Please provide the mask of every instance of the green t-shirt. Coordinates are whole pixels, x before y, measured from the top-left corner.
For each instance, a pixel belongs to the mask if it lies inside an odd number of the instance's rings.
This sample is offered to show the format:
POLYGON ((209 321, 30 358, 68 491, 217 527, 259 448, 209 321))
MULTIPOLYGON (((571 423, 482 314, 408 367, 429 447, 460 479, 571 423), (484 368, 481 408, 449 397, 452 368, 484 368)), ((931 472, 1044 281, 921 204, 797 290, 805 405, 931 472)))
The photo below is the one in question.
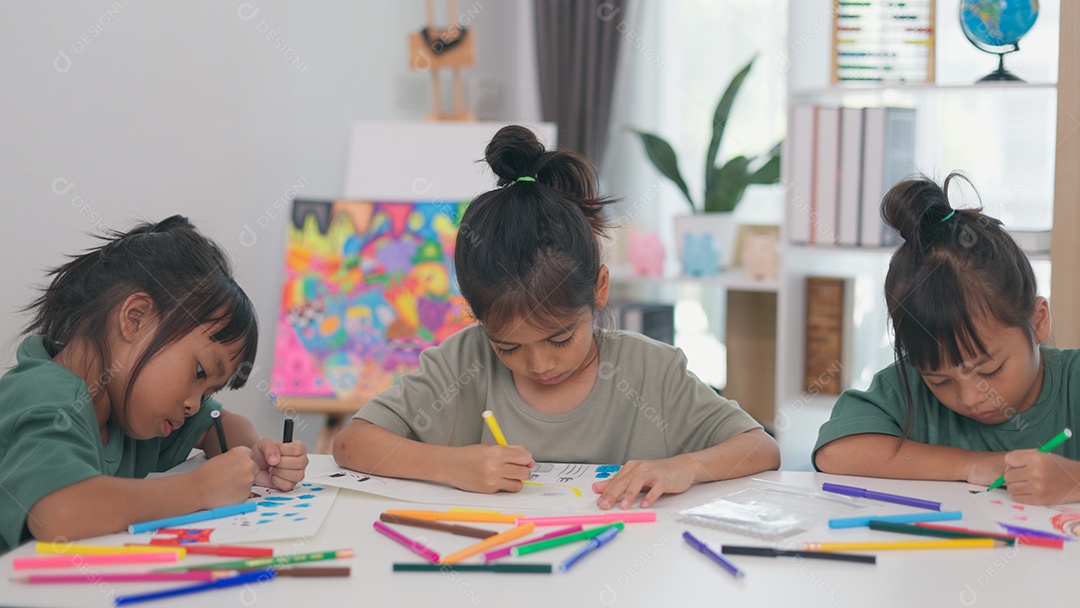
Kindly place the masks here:
MULTIPOLYGON (((953 447, 975 451, 1006 451, 1038 448, 1065 428, 1080 429, 1080 350, 1043 348, 1044 371, 1043 384, 1036 402, 1028 409, 999 424, 986 424, 954 412, 939 402, 913 367, 907 369, 914 410, 914 418, 908 438, 919 443, 953 447)), ((820 428, 814 454, 827 443, 849 435, 872 433, 902 436, 907 415, 897 369, 895 364, 876 374, 867 391, 847 390, 840 396, 832 411, 830 419, 820 428)), ((1053 452, 1074 460, 1080 460, 1080 442, 1072 439, 1053 452)))
POLYGON ((197 414, 187 419, 181 428, 167 437, 144 440, 136 440, 126 436, 110 421, 109 443, 103 446, 87 384, 70 370, 52 360, 59 348, 48 338, 38 335, 26 338, 17 350, 17 364, 0 379, 0 533, 0 554, 31 538, 26 523, 27 513, 38 500, 54 491, 98 474, 126 478, 144 478, 148 473, 164 471, 184 461, 195 444, 211 424, 210 411, 222 407, 214 401, 207 401, 197 414))
POLYGON ((419 370, 405 376, 391 388, 372 399, 355 415, 400 435, 429 444, 460 446, 495 442, 481 415, 486 408, 492 410, 508 442, 525 446, 538 461, 607 464, 621 464, 631 459, 659 459, 708 448, 733 436, 761 427, 734 402, 721 397, 686 368, 686 358, 681 350, 634 333, 619 331, 601 333, 598 376, 592 391, 577 408, 562 414, 544 414, 528 406, 517 393, 510 371, 500 362, 479 326, 471 326, 421 353, 419 370))

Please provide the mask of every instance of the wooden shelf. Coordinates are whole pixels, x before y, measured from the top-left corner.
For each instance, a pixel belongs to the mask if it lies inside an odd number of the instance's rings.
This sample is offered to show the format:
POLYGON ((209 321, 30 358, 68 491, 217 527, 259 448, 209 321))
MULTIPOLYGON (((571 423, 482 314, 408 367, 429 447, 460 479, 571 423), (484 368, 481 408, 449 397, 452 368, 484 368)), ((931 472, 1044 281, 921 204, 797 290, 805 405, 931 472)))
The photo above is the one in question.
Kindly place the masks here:
POLYGON ((647 276, 635 275, 623 270, 613 269, 611 273, 611 281, 623 285, 649 285, 666 284, 670 285, 691 284, 720 287, 733 291, 742 291, 774 293, 778 291, 778 282, 757 280, 751 278, 743 271, 738 269, 723 272, 718 275, 710 277, 674 276, 647 276))

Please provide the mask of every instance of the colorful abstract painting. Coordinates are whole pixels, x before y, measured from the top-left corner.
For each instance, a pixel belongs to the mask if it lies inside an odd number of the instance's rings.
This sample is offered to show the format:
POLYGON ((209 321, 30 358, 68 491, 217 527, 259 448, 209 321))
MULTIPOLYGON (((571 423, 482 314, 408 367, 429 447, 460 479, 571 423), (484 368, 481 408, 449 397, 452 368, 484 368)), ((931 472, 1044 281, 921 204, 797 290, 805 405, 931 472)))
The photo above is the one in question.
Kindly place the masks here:
POLYGON ((286 245, 284 277, 276 334, 272 384, 275 395, 364 401, 390 387, 398 377, 416 368, 422 351, 470 324, 453 270, 454 244, 466 203, 417 202, 317 201, 294 200, 286 245))

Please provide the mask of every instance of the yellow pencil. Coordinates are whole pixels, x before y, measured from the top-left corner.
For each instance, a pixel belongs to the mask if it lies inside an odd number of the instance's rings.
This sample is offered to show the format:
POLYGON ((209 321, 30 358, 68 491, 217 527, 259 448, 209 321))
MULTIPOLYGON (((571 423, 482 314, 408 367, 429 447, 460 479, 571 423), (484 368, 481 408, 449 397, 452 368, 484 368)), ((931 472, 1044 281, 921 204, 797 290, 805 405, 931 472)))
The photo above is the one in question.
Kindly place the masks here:
POLYGON ((447 512, 441 511, 388 509, 387 513, 392 515, 403 516, 436 521, 456 521, 498 523, 516 523, 517 519, 525 516, 520 514, 502 514, 495 512, 479 512, 457 511, 447 512))
POLYGON ((494 413, 490 410, 485 410, 482 414, 482 416, 492 433, 498 445, 506 447, 508 444, 495 418, 494 413))
POLYGON ((67 543, 39 542, 35 544, 37 554, 57 555, 61 554, 70 555, 102 555, 125 554, 156 552, 173 552, 178 553, 178 559, 183 559, 186 554, 186 548, 175 546, 158 546, 154 545, 140 546, 118 546, 82 545, 67 543))
POLYGON ((531 533, 535 528, 535 523, 528 522, 483 540, 475 544, 443 558, 440 563, 443 564, 454 564, 464 559, 476 554, 531 533))
POLYGON ((834 542, 808 543, 804 544, 804 550, 821 551, 829 552, 834 551, 894 550, 929 549, 993 548, 1006 545, 1001 541, 987 538, 985 539, 959 539, 924 541, 895 541, 873 542, 834 542))

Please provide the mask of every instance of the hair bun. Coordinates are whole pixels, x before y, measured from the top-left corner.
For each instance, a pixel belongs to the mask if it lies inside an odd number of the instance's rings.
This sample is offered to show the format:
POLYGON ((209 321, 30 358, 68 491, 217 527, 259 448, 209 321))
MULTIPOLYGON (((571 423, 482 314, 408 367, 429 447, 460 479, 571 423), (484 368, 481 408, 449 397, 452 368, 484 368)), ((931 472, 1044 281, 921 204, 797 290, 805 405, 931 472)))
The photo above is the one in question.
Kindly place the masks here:
POLYGON ((953 212, 946 190, 950 181, 955 177, 964 178, 960 174, 952 173, 946 179, 943 187, 924 176, 903 180, 892 187, 883 198, 881 206, 881 215, 886 224, 895 229, 906 242, 919 247, 937 233, 943 219, 948 217, 953 212))
POLYGON ((534 132, 526 127, 518 125, 512 125, 501 128, 490 141, 485 150, 485 160, 498 178, 498 185, 502 186, 514 181, 523 176, 535 176, 542 157, 546 150, 544 146, 537 138, 534 132))

